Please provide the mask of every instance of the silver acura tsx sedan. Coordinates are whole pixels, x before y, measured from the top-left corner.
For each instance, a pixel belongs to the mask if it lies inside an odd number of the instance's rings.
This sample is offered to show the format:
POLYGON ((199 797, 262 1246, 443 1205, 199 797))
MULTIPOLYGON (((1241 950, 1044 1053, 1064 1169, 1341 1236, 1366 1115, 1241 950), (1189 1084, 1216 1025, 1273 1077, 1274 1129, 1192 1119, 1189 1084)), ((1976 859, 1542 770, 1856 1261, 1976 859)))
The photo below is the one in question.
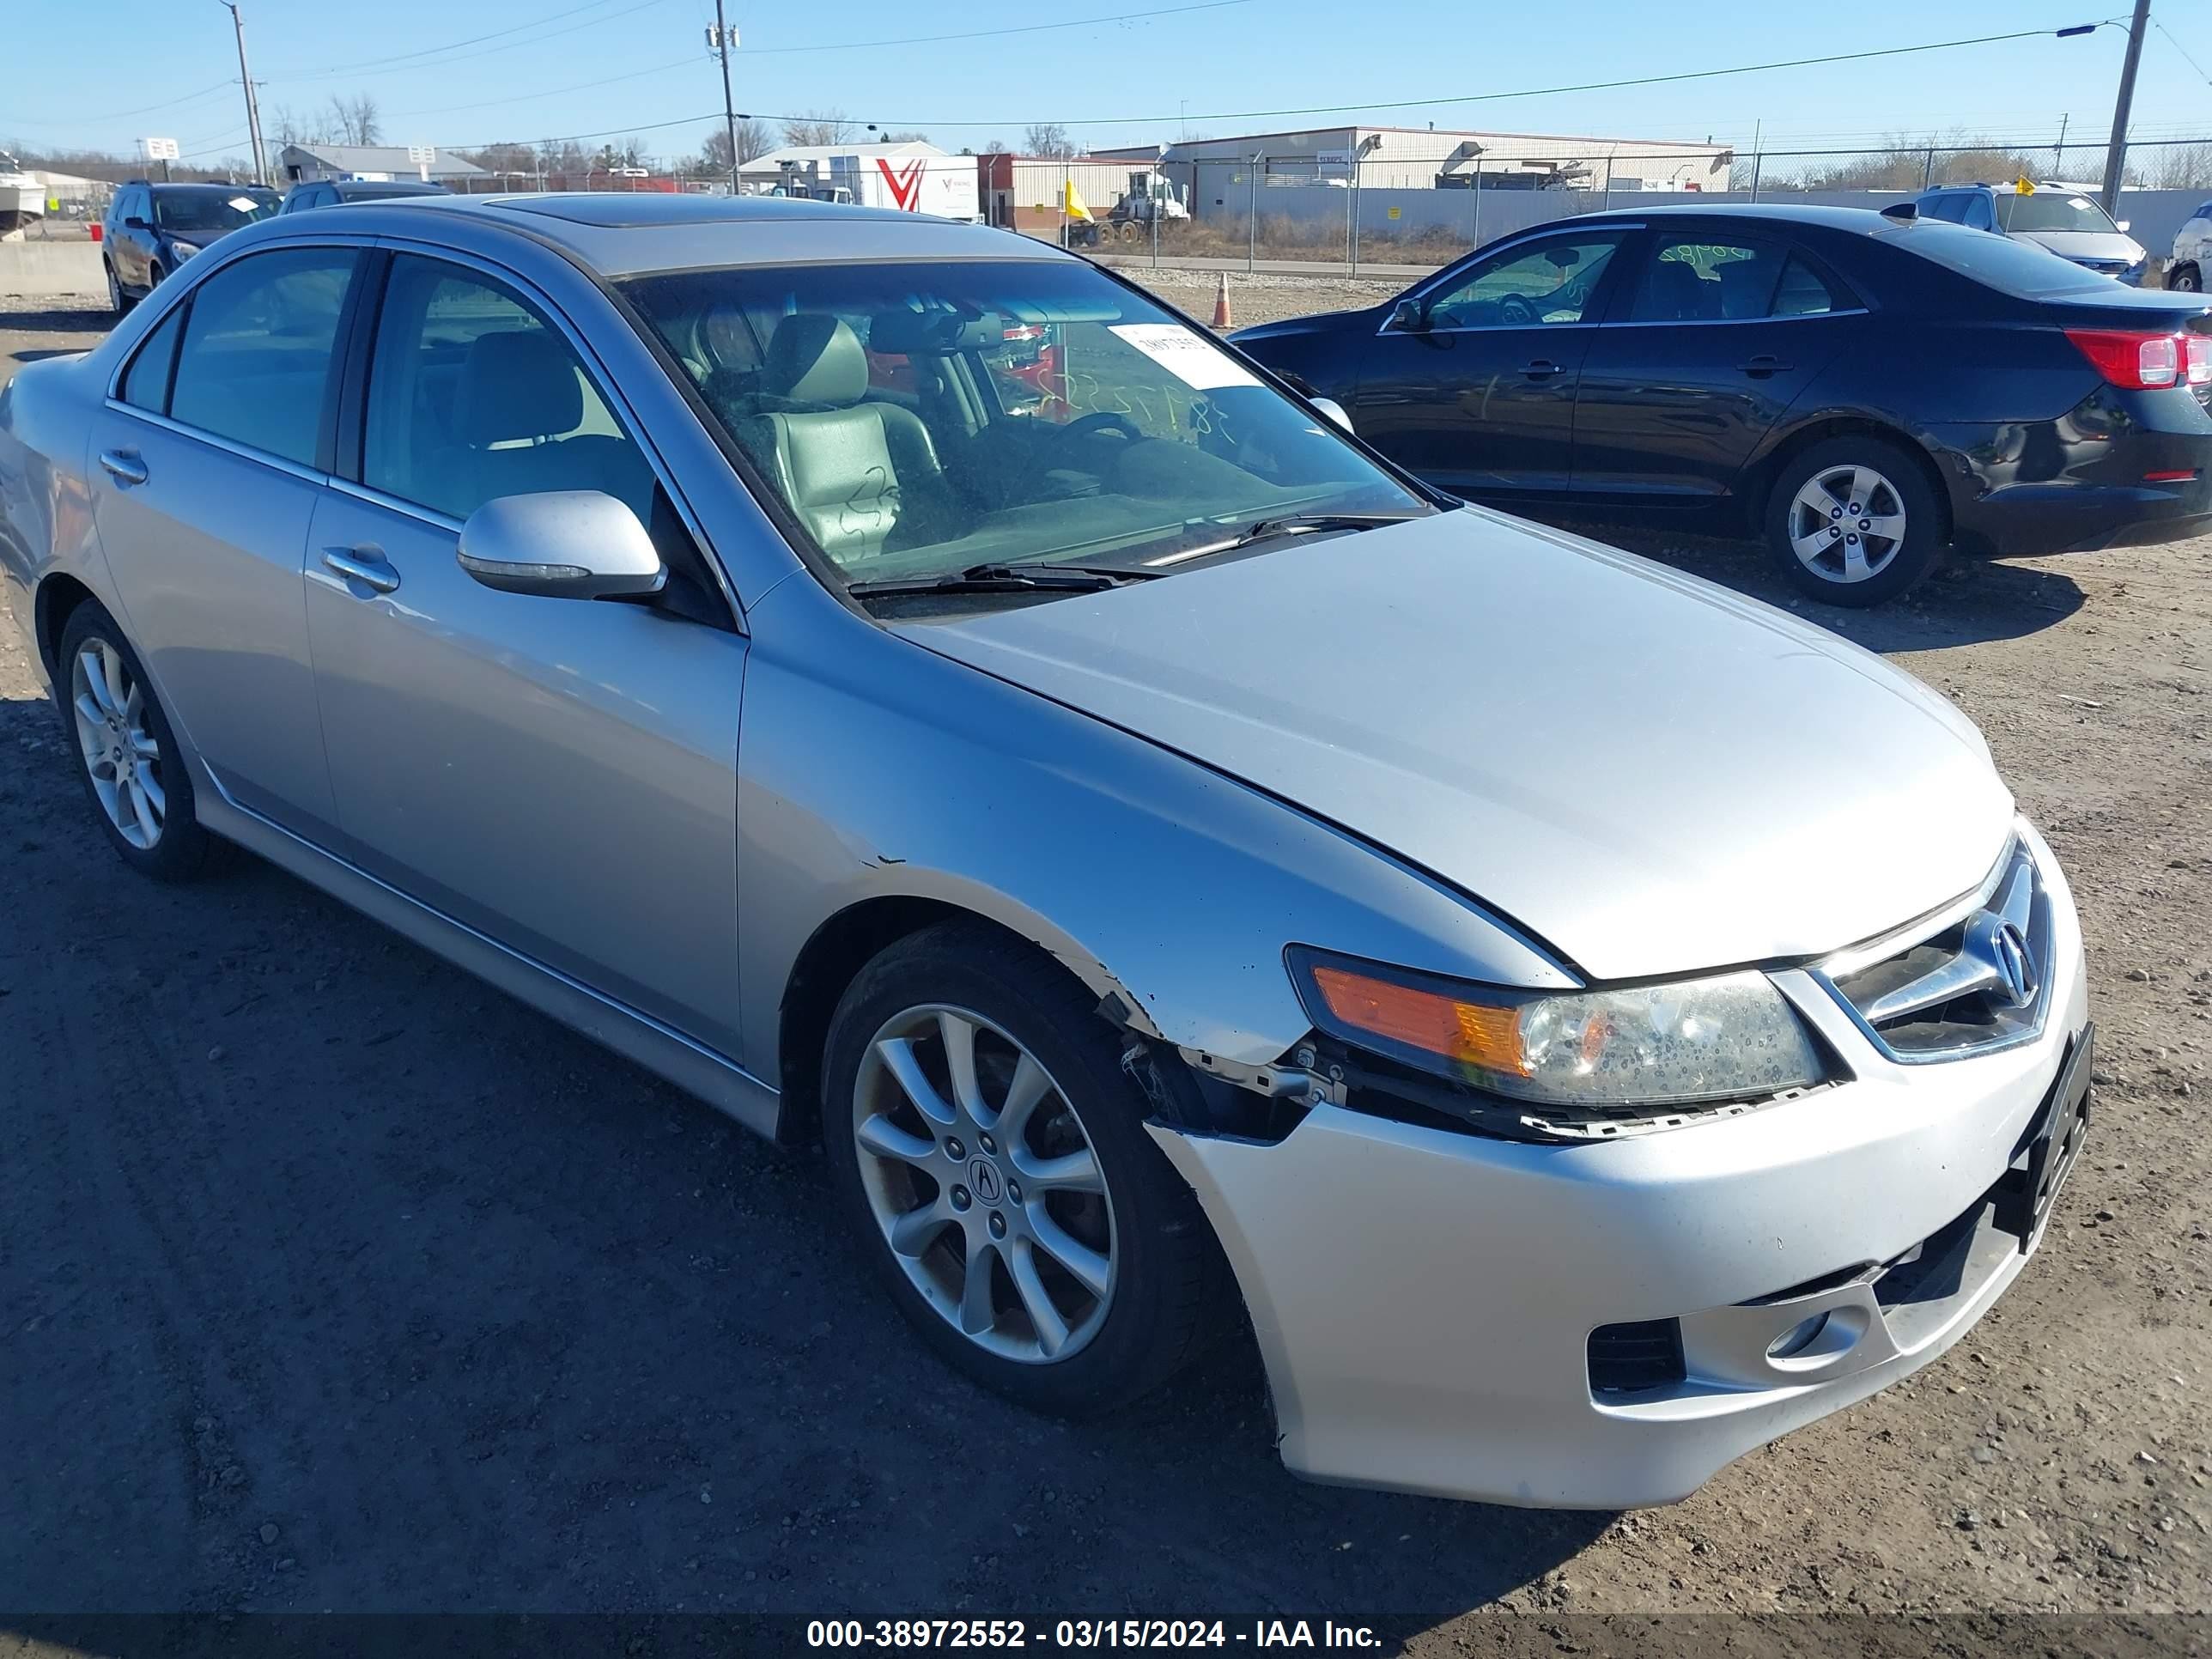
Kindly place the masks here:
POLYGON ((30 364, 0 398, 0 592, 46 674, 100 832, 145 877, 189 878, 219 840, 250 848, 769 1134, 823 1142, 830 1186, 887 1293, 945 1360, 1030 1407, 1091 1412, 1151 1394, 1218 1336, 1249 1322, 1267 1369, 1285 1462, 1309 1476, 1516 1504, 1614 1507, 1679 1499, 1734 1456, 1925 1364, 1970 1328, 2032 1256, 2087 1122, 2090 1043, 2080 930, 2063 875, 1958 712, 1873 654, 1698 580, 1437 495, 1358 446, 1335 418, 1109 271, 1012 234, 808 202, 581 196, 343 205, 247 228, 194 261, 85 357, 30 364))

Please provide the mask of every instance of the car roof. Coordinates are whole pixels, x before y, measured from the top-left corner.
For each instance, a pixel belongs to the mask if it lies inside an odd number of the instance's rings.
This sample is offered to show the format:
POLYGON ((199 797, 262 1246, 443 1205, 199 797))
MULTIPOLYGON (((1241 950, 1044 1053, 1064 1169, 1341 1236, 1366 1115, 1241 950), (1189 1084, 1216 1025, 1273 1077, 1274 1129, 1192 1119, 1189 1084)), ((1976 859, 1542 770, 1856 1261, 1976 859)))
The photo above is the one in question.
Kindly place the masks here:
POLYGON ((409 226, 428 240, 475 239, 469 232, 503 233, 553 245, 602 276, 617 277, 700 267, 842 262, 873 258, 927 259, 1066 259, 1074 257, 1034 237, 908 212, 793 198, 621 191, 489 195, 416 194, 353 206, 340 203, 313 214, 317 231, 354 230, 390 237, 409 226))
MULTIPOLYGON (((1896 222, 1871 209, 1768 203, 1684 203, 1630 208, 1616 208, 1554 223, 1629 222, 1686 218, 1708 218, 1718 221, 1747 221, 1824 227, 1836 230, 1871 234, 1896 228, 1896 222)), ((1900 199, 1910 199, 1909 192, 1899 192, 1900 199)))

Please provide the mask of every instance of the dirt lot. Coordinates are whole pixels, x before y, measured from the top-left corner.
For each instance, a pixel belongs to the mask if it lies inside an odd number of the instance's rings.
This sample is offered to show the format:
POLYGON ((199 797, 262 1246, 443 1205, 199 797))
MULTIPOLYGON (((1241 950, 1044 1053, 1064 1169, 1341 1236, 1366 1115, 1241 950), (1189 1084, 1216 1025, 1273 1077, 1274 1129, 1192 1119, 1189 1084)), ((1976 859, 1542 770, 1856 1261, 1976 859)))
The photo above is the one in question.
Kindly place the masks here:
MULTIPOLYGON (((1255 1363, 1238 1347, 1151 1413, 1075 1428, 1025 1417, 934 1365, 847 1257, 811 1160, 775 1150, 281 874, 248 860, 214 885, 171 891, 130 879, 93 831, 58 724, 13 635, 0 640, 0 980, 1 1610, 273 1609, 1304 1613, 1371 1620, 1426 1653, 1494 1648, 1492 1611, 2203 1611, 2212 1598, 2212 1263, 2204 1110, 2212 1092, 2212 542, 1954 570, 1899 609, 1819 618, 1905 664, 1981 722, 2013 787, 2065 860, 2084 912, 2103 1057, 2096 1131, 2042 1255, 1967 1342, 1915 1380, 1740 1462, 1679 1508, 1626 1516, 1537 1514, 1310 1487, 1280 1471, 1255 1363)), ((0 317, 0 369, 97 337, 90 311, 46 301, 0 317)), ((1766 599, 1784 594, 1747 548, 1614 537, 1766 599)), ((1346 283, 1236 283, 1238 320, 1374 298, 1346 283)), ((1197 310, 1212 282, 1164 289, 1197 310)))

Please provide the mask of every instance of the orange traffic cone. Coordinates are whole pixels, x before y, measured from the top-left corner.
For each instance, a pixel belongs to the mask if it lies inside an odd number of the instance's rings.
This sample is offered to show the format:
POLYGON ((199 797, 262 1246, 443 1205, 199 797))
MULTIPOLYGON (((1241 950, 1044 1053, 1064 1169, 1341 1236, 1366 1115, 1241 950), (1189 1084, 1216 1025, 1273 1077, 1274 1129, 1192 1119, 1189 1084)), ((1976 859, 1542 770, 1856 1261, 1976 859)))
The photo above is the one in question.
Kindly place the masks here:
POLYGON ((1212 326, 1218 330, 1225 330, 1233 326, 1226 271, 1220 275, 1212 326))

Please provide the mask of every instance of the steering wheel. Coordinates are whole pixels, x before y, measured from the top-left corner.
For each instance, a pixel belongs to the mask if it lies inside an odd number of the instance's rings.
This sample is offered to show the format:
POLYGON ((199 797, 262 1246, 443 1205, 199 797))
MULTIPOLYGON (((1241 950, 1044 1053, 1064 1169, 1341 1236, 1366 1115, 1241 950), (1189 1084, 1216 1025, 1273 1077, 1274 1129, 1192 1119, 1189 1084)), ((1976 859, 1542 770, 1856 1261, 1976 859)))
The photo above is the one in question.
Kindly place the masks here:
POLYGON ((1094 432, 1110 431, 1130 441, 1140 440, 1144 435, 1140 428, 1126 416, 1115 411, 1093 411, 1066 424, 1061 430, 1068 436, 1085 435, 1094 432))
POLYGON ((1528 298, 1518 294, 1508 293, 1501 297, 1498 303, 1502 321, 1509 325, 1516 326, 1534 325, 1540 320, 1539 314, 1528 298))

